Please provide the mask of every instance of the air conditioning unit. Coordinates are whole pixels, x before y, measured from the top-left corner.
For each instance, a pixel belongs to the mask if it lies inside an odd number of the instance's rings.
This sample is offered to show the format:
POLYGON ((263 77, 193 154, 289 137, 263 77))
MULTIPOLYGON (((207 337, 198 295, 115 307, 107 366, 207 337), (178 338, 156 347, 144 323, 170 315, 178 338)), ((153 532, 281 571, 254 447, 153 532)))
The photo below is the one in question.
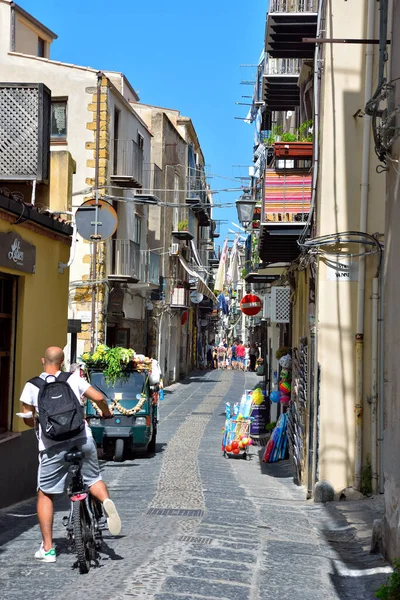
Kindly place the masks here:
POLYGON ((178 256, 179 254, 179 243, 172 243, 171 246, 170 252, 170 256, 178 256))
POLYGON ((289 323, 291 314, 291 300, 290 302, 291 292, 290 287, 277 286, 271 288, 271 322, 276 323, 289 323))

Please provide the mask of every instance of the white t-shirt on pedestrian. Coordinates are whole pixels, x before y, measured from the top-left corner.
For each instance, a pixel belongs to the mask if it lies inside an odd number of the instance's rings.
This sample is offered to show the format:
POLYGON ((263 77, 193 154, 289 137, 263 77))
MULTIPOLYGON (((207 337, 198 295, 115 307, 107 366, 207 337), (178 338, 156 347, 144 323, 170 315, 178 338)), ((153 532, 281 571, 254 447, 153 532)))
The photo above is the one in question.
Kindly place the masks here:
POLYGON ((248 360, 249 360, 250 354, 250 349, 251 348, 247 347, 245 349, 245 359, 248 360))
MULTIPOLYGON (((79 375, 79 369, 71 375, 67 381, 68 384, 83 406, 81 397, 91 385, 79 375)), ((28 381, 25 385, 20 398, 20 401, 35 408, 36 414, 38 411, 38 402, 39 388, 28 381)), ((65 443, 49 439, 42 435, 40 424, 39 423, 37 435, 39 443, 39 452, 59 443, 65 443)), ((87 422, 85 420, 85 429, 81 431, 78 435, 67 441, 72 443, 73 441, 83 437, 93 437, 91 430, 87 422)), ((49 377, 48 382, 52 381, 52 377, 56 378, 62 372, 59 371, 53 376, 45 372, 41 373, 40 377, 44 380, 49 377)))

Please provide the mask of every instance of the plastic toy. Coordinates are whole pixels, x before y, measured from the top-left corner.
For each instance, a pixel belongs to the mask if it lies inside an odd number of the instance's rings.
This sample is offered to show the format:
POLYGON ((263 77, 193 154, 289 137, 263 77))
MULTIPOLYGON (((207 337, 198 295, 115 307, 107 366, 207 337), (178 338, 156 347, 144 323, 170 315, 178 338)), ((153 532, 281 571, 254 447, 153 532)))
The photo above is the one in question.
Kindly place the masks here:
POLYGON ((271 402, 276 403, 278 403, 280 400, 281 393, 277 390, 273 390, 270 394, 269 398, 271 402))

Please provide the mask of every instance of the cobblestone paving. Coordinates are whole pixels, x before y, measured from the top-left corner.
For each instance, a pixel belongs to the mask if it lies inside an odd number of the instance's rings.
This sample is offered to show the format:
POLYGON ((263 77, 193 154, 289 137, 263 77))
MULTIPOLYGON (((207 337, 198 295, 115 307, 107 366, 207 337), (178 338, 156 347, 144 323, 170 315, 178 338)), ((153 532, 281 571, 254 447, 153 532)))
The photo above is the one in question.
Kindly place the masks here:
POLYGON ((354 530, 334 505, 319 506, 305 500, 304 490, 293 485, 288 464, 265 465, 260 461, 261 449, 253 447, 251 460, 225 459, 220 452, 225 402, 238 400, 245 389, 254 387, 257 377, 251 373, 214 371, 195 375, 167 389, 161 408, 157 455, 151 458, 136 457, 123 463, 102 463, 102 471, 123 519, 123 532, 117 539, 106 535, 99 566, 82 576, 73 567, 74 557, 67 547, 61 520, 68 507, 64 500, 57 502, 55 520, 55 537, 58 553, 57 564, 36 564, 32 556, 40 541, 33 500, 0 511, 0 600, 55 600, 82 595, 88 600, 121 600, 131 598, 154 600, 287 600, 373 599, 374 590, 387 578, 388 568, 380 558, 370 556, 361 545, 354 530))

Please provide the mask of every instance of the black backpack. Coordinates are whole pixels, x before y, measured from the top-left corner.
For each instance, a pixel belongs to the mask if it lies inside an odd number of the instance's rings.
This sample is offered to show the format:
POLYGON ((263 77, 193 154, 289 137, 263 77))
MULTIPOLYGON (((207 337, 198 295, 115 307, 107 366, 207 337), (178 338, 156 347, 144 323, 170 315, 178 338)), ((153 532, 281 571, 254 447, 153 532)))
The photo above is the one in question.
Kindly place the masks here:
POLYGON ((54 441, 62 441, 70 439, 79 434, 85 428, 83 408, 77 397, 67 382, 72 373, 62 371, 56 379, 54 375, 48 375, 45 380, 40 377, 36 377, 29 380, 29 382, 39 388, 38 403, 38 415, 39 423, 41 427, 42 435, 54 441), (50 377, 52 381, 47 381, 50 377))

